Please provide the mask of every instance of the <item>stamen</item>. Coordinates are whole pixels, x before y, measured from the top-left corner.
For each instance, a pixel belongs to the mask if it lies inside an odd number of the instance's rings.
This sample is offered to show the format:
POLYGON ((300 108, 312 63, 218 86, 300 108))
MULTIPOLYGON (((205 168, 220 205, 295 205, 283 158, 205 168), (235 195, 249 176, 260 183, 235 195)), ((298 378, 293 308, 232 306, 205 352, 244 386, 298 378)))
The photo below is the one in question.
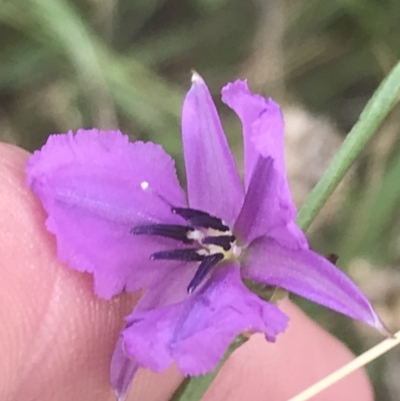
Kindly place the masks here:
POLYGON ((210 244, 218 246, 223 248, 225 250, 223 251, 228 251, 232 248, 232 243, 236 240, 235 236, 231 235, 223 235, 219 236, 207 236, 202 239, 202 243, 205 244, 210 244))
POLYGON ((224 224, 222 220, 205 212, 199 210, 187 208, 172 208, 172 212, 180 216, 185 219, 190 226, 195 227, 199 227, 210 228, 224 232, 229 231, 229 227, 224 224))
POLYGON ((165 237, 178 240, 184 243, 189 244, 193 241, 187 237, 189 231, 193 231, 193 228, 185 226, 176 225, 156 224, 146 225, 133 227, 130 232, 134 235, 153 235, 165 237))
MULTIPOLYGON (((151 260, 173 260, 191 262, 200 262, 199 266, 194 276, 188 285, 187 290, 189 294, 195 291, 197 287, 201 284, 211 270, 220 262, 225 259, 227 260, 238 257, 241 251, 240 247, 236 245, 236 239, 229 227, 225 224, 223 220, 202 211, 196 209, 175 207, 170 206, 172 213, 176 214, 186 220, 187 225, 161 224, 153 224, 138 226, 131 229, 132 235, 152 235, 165 237, 177 240, 187 244, 191 244, 195 248, 175 249, 156 252, 149 256, 151 260)), ((141 182, 142 190, 148 190, 150 186, 147 182, 141 182)))
POLYGON ((217 253, 209 256, 205 256, 191 281, 190 282, 187 288, 189 294, 193 293, 194 291, 201 283, 213 267, 225 257, 222 253, 217 253))
POLYGON ((172 207, 172 212, 179 215, 185 219, 188 220, 195 217, 202 216, 209 216, 209 214, 203 211, 195 209, 188 208, 174 207, 173 209, 172 207))
POLYGON ((191 261, 204 261, 205 256, 198 253, 200 251, 197 249, 173 249, 175 250, 162 251, 154 253, 150 256, 150 260, 170 260, 191 261))

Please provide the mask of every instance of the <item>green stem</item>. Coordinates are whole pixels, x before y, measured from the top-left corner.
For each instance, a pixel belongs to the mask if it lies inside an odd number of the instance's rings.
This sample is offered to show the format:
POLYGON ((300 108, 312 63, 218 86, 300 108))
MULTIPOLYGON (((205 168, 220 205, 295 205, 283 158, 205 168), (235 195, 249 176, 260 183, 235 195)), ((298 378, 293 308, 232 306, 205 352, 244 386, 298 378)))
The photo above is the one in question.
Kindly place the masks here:
POLYGON ((354 126, 347 136, 340 149, 333 159, 331 164, 315 187, 311 192, 300 210, 297 220, 298 225, 304 230, 308 228, 316 216, 338 185, 368 141, 377 130, 382 122, 400 98, 400 63, 398 63, 384 80, 369 101, 360 116, 359 120, 354 126))

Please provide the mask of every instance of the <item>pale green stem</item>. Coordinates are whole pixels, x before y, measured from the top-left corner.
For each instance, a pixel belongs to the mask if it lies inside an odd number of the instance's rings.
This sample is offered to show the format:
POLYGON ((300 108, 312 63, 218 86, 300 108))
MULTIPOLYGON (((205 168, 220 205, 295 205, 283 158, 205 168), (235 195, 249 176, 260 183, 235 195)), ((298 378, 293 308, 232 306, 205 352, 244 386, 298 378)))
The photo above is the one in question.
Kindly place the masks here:
POLYGON ((344 141, 340 149, 333 159, 331 164, 307 198, 299 212, 297 222, 300 227, 304 230, 308 228, 326 202, 338 185, 366 144, 377 130, 385 118, 400 98, 400 62, 392 70, 376 91, 367 104, 360 116, 359 120, 354 126, 344 141))

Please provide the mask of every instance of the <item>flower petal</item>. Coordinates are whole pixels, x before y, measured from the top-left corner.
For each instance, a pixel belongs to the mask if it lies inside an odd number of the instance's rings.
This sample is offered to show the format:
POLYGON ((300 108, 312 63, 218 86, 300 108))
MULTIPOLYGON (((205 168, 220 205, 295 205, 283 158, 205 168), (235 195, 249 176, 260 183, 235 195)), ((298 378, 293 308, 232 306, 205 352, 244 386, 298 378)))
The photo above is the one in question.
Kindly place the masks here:
MULTIPOLYGON (((178 303, 187 299, 188 295, 187 288, 198 267, 199 263, 193 263, 170 261, 164 275, 160 275, 158 281, 153 283, 152 287, 147 289, 143 296, 140 299, 133 312, 142 312, 178 303)), ((157 266, 158 261, 154 261, 154 268, 159 269, 158 264, 157 266)))
POLYGON ((192 86, 185 98, 183 105, 182 118, 182 132, 186 169, 189 203, 192 208, 200 209, 225 220, 229 224, 233 224, 239 212, 243 199, 243 190, 233 157, 230 150, 218 115, 215 106, 205 82, 198 74, 193 73, 192 86))
MULTIPOLYGON (((197 268, 197 264, 170 262, 171 266, 168 268, 168 272, 159 278, 158 282, 155 282, 141 297, 132 314, 163 307, 163 306, 182 301, 187 297, 187 286, 194 274, 197 268)), ((139 367, 137 360, 126 353, 124 338, 120 335, 115 348, 111 362, 110 371, 110 381, 116 395, 118 401, 123 401, 125 400, 135 375, 139 367)), ((158 269, 157 263, 159 262, 155 260, 153 268, 158 269)))
POLYGON ((265 203, 257 214, 258 224, 255 218, 253 220, 255 225, 248 234, 250 239, 253 239, 263 231, 267 233, 267 228, 261 226, 268 222, 275 229, 268 234, 277 239, 283 244, 294 248, 299 247, 308 248, 307 241, 304 235, 295 223, 297 212, 291 196, 286 174, 284 158, 284 123, 279 105, 271 99, 266 99, 259 95, 251 93, 246 81, 238 80, 225 86, 222 91, 222 100, 237 113, 242 122, 244 138, 245 158, 245 180, 247 190, 245 204, 241 213, 241 223, 238 228, 244 223, 244 219, 250 218, 256 207, 265 203), (267 162, 260 160, 260 158, 273 158, 273 172, 265 172, 267 162), (274 204, 274 211, 267 211, 274 204), (269 179, 268 183, 260 181, 269 179), (267 214, 276 214, 271 217, 267 214))
POLYGON ((279 105, 271 99, 266 99, 260 95, 251 93, 249 89, 246 81, 236 80, 235 82, 227 84, 222 90, 222 101, 234 110, 241 120, 243 128, 245 155, 245 177, 246 187, 248 186, 254 169, 259 156, 272 157, 276 164, 276 168, 281 176, 286 177, 283 149, 284 141, 284 124, 282 114, 279 105))
POLYGON ((266 303, 249 291, 242 283, 238 266, 234 265, 217 268, 204 286, 185 300, 166 307, 143 312, 134 312, 127 318, 128 326, 123 332, 126 352, 136 359, 140 366, 147 367, 159 372, 166 369, 173 361, 177 363, 182 373, 188 375, 194 375, 203 374, 214 369, 222 357, 225 351, 236 335, 246 330, 265 333, 269 340, 274 340, 277 334, 285 330, 289 320, 276 306, 266 303))
POLYGON ((383 324, 366 298, 353 282, 339 269, 325 258, 310 250, 299 249, 295 250, 283 247, 275 241, 264 236, 251 244, 247 251, 242 265, 243 275, 255 281, 280 287, 356 319, 360 320, 380 330, 385 331, 383 324))
POLYGON ((117 342, 112 358, 110 366, 110 382, 115 394, 118 401, 125 401, 132 383, 134 377, 139 367, 139 366, 135 359, 128 357, 125 352, 124 346, 124 342, 122 337, 120 337, 117 342))
POLYGON ((125 289, 135 291, 157 278, 157 270, 148 268, 150 263, 149 257, 153 252, 177 246, 175 241, 158 237, 130 234, 131 228, 138 225, 157 222, 183 224, 182 219, 171 212, 171 204, 175 206, 184 205, 184 194, 178 183, 173 160, 156 144, 139 142, 129 143, 128 138, 117 131, 101 131, 95 130, 79 130, 75 136, 71 133, 51 136, 46 145, 32 156, 27 165, 28 184, 40 198, 49 216, 46 223, 49 230, 56 235, 57 241, 58 257, 72 268, 93 273, 95 282, 95 289, 98 295, 109 298, 125 289))
POLYGON ((307 239, 303 233, 292 220, 292 212, 288 210, 287 205, 280 202, 281 198, 278 193, 281 189, 280 180, 271 157, 264 158, 260 156, 256 165, 247 191, 242 209, 235 224, 234 231, 243 245, 248 245, 255 239, 266 234, 270 237, 275 239, 280 243, 291 248, 308 248, 307 239))

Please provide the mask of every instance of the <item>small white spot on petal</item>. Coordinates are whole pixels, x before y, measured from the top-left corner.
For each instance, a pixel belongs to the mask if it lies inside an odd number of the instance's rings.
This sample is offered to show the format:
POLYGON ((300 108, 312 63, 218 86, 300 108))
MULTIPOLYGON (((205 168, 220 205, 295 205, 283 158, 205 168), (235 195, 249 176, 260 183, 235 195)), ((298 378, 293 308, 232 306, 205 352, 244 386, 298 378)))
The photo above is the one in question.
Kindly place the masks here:
POLYGON ((140 185, 142 189, 143 190, 147 190, 149 186, 149 183, 147 181, 143 181, 143 183, 142 181, 140 185))

